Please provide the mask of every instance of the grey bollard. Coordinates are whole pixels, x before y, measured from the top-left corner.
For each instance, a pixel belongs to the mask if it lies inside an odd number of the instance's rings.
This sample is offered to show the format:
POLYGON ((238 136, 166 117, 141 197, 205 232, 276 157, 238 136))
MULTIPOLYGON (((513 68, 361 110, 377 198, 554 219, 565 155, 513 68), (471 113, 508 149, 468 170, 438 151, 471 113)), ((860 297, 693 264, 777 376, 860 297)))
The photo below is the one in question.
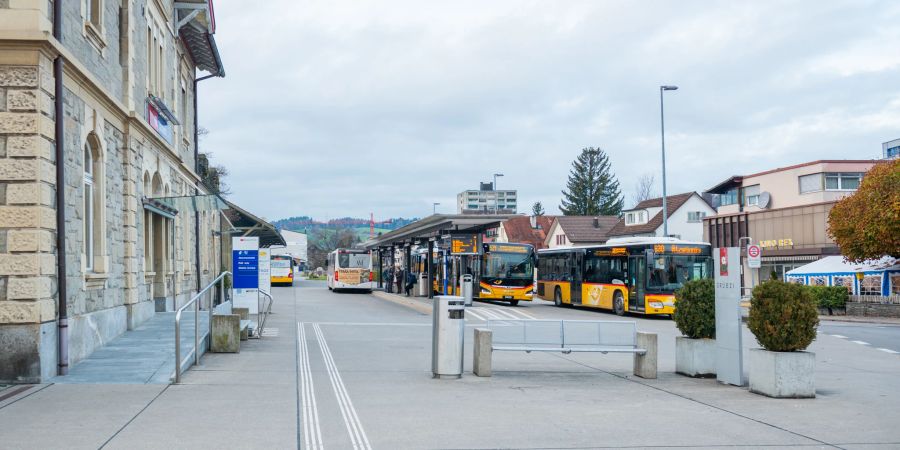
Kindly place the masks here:
POLYGON ((492 331, 484 328, 475 328, 474 333, 473 366, 473 372, 476 376, 485 377, 492 377, 492 331))
POLYGON ((646 349, 646 353, 642 355, 635 353, 634 357, 633 372, 635 376, 647 379, 657 379, 658 351, 658 341, 657 334, 651 333, 637 332, 637 348, 646 349))

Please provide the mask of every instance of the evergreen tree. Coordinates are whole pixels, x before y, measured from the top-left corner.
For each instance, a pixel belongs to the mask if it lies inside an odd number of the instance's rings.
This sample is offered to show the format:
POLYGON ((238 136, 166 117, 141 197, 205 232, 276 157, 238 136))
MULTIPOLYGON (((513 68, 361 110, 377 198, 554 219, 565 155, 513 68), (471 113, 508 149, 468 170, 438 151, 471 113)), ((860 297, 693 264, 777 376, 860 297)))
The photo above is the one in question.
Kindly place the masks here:
POLYGON ((611 167, 607 154, 600 148, 587 147, 583 149, 577 159, 573 161, 566 188, 562 193, 564 197, 561 202, 560 209, 564 215, 580 215, 585 216, 608 215, 619 215, 623 207, 623 199, 617 179, 611 172, 611 167))
POLYGON ((545 213, 544 209, 541 202, 538 201, 533 204, 532 209, 532 215, 535 216, 543 216, 545 213))

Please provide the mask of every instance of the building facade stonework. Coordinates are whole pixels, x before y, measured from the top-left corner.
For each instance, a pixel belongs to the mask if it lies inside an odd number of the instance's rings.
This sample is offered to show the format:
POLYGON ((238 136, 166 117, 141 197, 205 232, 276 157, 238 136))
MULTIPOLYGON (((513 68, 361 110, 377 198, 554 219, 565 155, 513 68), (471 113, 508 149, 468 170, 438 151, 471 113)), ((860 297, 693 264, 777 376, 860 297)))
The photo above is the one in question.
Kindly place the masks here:
POLYGON ((194 80, 199 69, 210 71, 209 63, 195 61, 183 27, 211 34, 212 12, 207 1, 188 1, 203 12, 186 21, 172 0, 55 0, 21 0, 0 3, 0 349, 0 382, 43 382, 58 374, 59 330, 67 333, 67 364, 74 364, 110 340, 150 319, 157 311, 170 311, 187 301, 199 286, 213 280, 220 268, 217 237, 209 230, 219 229, 219 215, 214 212, 198 213, 201 236, 195 234, 195 214, 191 211, 161 211, 151 199, 207 194, 195 169, 194 116, 194 80), (57 211, 64 212, 65 274, 58 273, 57 211), (62 118, 55 117, 57 94, 54 61, 62 59, 62 118), (60 276, 65 276, 68 328, 59 328, 60 276), (64 167, 64 204, 57 204, 57 163, 64 167), (62 120, 62 161, 57 161, 56 120, 62 120), (53 37, 54 20, 61 20, 61 37, 53 37), (200 266, 196 264, 195 239, 200 239, 200 266))

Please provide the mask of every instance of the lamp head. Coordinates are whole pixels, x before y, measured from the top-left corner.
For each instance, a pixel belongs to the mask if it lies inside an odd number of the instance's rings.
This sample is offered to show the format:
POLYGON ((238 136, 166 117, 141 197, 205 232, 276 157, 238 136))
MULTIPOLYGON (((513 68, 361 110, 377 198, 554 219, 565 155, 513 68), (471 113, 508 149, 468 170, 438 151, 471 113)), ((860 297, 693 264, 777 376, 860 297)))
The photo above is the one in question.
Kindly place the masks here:
POLYGON ((662 90, 677 90, 678 88, 677 86, 671 85, 664 85, 659 87, 662 90))

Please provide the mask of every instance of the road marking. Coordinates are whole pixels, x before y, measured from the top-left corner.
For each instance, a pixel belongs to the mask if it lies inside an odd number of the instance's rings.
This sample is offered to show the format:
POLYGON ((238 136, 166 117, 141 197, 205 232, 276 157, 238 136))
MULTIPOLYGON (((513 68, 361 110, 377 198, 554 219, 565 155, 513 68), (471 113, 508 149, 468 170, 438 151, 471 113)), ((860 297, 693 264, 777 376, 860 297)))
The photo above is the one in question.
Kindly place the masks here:
POLYGON ((836 334, 831 334, 832 337, 834 337, 842 339, 847 339, 847 336, 836 334))
POLYGON ((872 345, 867 342, 863 341, 855 340, 850 342, 856 343, 862 345, 863 345, 867 346, 872 345))
POLYGON ((332 355, 318 323, 313 325, 319 345, 324 357, 326 366, 334 392, 337 398, 340 410, 352 442, 354 449, 372 450, 370 444, 344 384, 335 364, 332 355))
POLYGON ((277 337, 279 334, 279 329, 277 328, 264 328, 262 333, 261 334, 262 337, 277 337))
POLYGON ((473 308, 469 308, 465 311, 469 314, 480 320, 485 321, 486 321, 486 319, 477 313, 475 312, 473 308))
POLYGON ((300 354, 300 370, 301 394, 301 401, 303 409, 302 419, 305 448, 310 449, 323 449, 322 439, 315 396, 315 392, 309 360, 308 345, 305 333, 305 329, 300 322, 297 323, 300 354))
POLYGON ((890 354, 900 354, 900 352, 885 348, 878 348, 876 349, 890 354))

